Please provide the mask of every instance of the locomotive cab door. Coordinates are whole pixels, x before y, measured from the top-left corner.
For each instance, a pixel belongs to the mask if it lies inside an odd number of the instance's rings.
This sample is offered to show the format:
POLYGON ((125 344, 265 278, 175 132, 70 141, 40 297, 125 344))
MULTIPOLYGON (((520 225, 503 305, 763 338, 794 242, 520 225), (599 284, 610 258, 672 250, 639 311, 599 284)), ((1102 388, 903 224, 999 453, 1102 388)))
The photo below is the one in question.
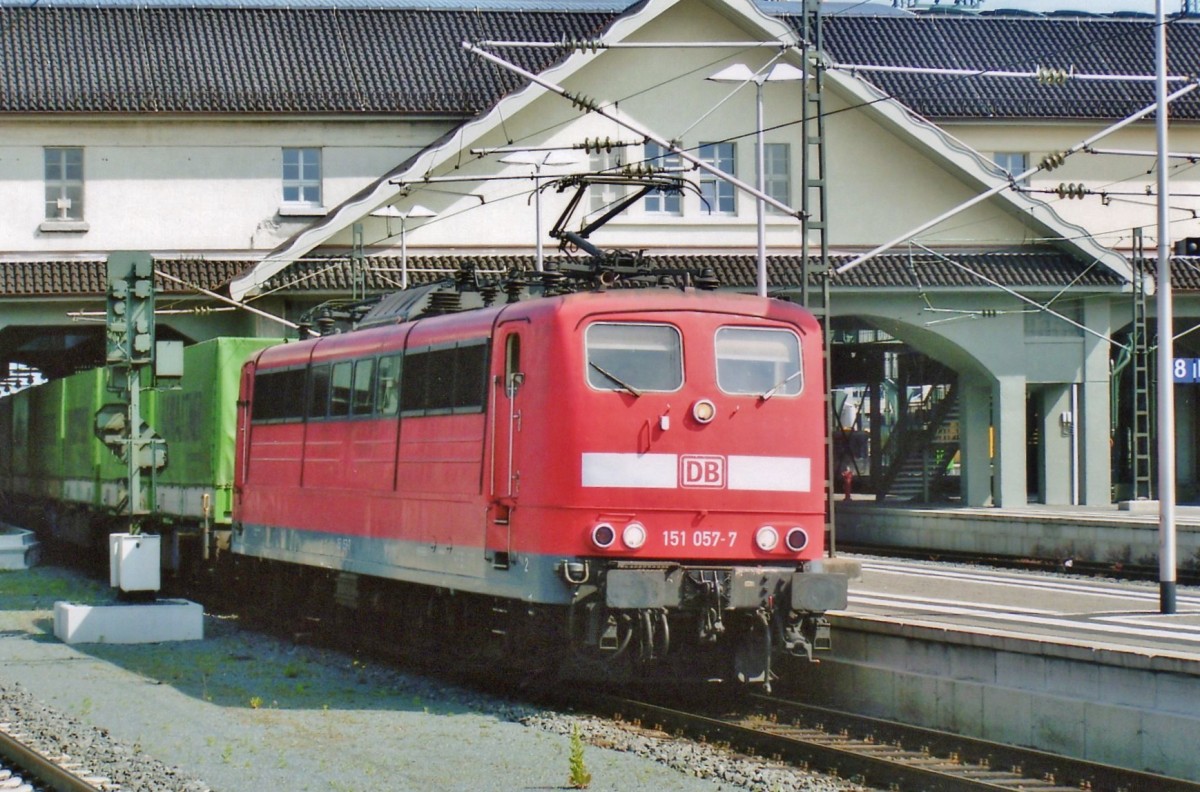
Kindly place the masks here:
POLYGON ((485 555, 495 568, 508 568, 510 561, 512 532, 520 489, 520 472, 515 462, 522 422, 521 395, 525 377, 521 364, 521 336, 514 325, 501 326, 496 335, 497 352, 491 378, 492 396, 491 400, 492 408, 489 426, 491 454, 488 479, 488 503, 485 548, 485 555))

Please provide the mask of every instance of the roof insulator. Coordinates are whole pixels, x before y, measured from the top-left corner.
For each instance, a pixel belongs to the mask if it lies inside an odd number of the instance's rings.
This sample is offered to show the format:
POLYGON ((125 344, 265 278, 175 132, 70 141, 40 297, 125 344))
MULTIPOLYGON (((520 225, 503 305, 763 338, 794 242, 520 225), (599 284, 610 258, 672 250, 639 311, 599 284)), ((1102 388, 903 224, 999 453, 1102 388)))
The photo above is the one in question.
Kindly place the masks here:
POLYGON ((1036 78, 1039 85, 1046 85, 1061 86, 1066 84, 1074 75, 1074 66, 1067 69, 1059 69, 1048 67, 1038 66, 1036 73, 1036 78))
POLYGON ((1055 169, 1064 163, 1067 155, 1065 152, 1056 152, 1048 155, 1040 161, 1040 166, 1043 170, 1050 171, 1055 169))
POLYGON ((1054 191, 1060 198, 1077 199, 1081 199, 1090 193, 1083 183, 1060 183, 1054 191))

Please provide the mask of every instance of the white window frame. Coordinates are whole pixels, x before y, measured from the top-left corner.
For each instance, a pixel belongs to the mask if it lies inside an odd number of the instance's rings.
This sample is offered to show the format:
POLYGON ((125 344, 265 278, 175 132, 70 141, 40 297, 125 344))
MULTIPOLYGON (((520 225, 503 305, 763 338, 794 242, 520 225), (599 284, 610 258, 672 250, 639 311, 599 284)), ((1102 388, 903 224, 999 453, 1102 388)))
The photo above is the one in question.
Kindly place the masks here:
MULTIPOLYGON (((700 186, 702 211, 707 214, 731 216, 737 214, 737 192, 734 185, 705 171, 700 177, 700 186)), ((699 158, 707 164, 735 177, 737 176, 736 166, 737 148, 735 142, 700 143, 699 158)))
MULTIPOLYGON (((789 206, 792 206, 791 189, 791 172, 790 145, 786 143, 764 143, 764 192, 769 196, 789 206)), ((767 212, 771 214, 784 214, 781 210, 770 204, 766 204, 767 212)))
MULTIPOLYGON (((646 213, 655 215, 682 216, 682 193, 678 191, 653 190, 644 197, 643 208, 646 213)), ((653 142, 645 142, 644 147, 644 159, 647 165, 656 169, 678 170, 682 168, 682 157, 676 152, 671 152, 665 147, 653 142)))
POLYGON ((41 226, 42 230, 55 231, 69 231, 86 230, 84 219, 84 148, 74 146, 46 146, 43 156, 45 188, 45 221, 41 226))
MULTIPOLYGON (((588 187, 588 199, 587 203, 589 216, 594 216, 605 212, 615 203, 624 198, 627 193, 627 188, 622 186, 602 184, 593 184, 588 187)), ((610 151, 602 151, 594 152, 589 155, 589 168, 592 173, 600 174, 602 173, 615 174, 625 165, 624 151, 621 147, 610 151)))
MULTIPOLYGON (((1011 176, 1015 177, 1029 169, 1029 154, 1025 152, 998 151, 993 153, 993 162, 1011 176)), ((1029 180, 1027 178, 1017 183, 1021 186, 1029 186, 1029 180)))
POLYGON ((323 187, 322 182, 323 158, 321 149, 314 147, 283 147, 281 153, 282 171, 281 188, 283 207, 306 209, 320 209, 323 205, 323 187))

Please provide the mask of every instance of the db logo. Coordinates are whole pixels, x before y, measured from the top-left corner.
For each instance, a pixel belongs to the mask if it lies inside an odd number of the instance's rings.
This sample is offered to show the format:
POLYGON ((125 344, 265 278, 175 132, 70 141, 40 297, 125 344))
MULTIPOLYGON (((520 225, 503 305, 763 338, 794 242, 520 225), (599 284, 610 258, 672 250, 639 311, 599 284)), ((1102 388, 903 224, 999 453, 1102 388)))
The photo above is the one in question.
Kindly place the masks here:
POLYGON ((725 487, 725 458, 721 456, 709 456, 685 455, 681 458, 680 478, 683 487, 721 488, 725 487))

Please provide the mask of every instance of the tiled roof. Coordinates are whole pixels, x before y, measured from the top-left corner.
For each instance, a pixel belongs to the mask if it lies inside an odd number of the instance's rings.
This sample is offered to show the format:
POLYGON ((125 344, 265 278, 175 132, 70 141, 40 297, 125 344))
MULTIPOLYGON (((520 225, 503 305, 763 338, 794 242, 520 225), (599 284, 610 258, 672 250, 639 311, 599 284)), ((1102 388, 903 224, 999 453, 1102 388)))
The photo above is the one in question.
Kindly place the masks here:
MULTIPOLYGON (((0 7, 0 112, 94 113, 339 113, 366 114, 427 113, 459 116, 477 113, 520 85, 519 79, 470 55, 460 45, 466 40, 489 38, 542 41, 594 36, 615 16, 610 12, 459 11, 400 9, 351 9, 83 7, 33 8, 0 7)), ((513 50, 507 57, 534 71, 548 67, 559 55, 551 50, 513 50)))
MULTIPOLYGON (((1013 288, 1115 288, 1123 282, 1107 268, 1096 266, 1089 268, 1061 253, 1040 249, 946 255, 895 253, 878 256, 834 279, 833 289, 878 288, 910 290, 924 288, 979 289, 997 283, 1013 288)), ((0 261, 0 299, 53 296, 99 296, 105 291, 105 265, 104 260, 0 261)), ((264 291, 350 295, 352 268, 348 259, 304 259, 278 274, 266 284, 264 291)), ((756 258, 752 255, 702 255, 694 256, 649 256, 651 265, 667 268, 712 269, 723 287, 752 289, 756 282, 756 258)), ((449 276, 463 260, 473 262, 482 273, 501 273, 514 269, 533 270, 532 256, 409 257, 407 258, 410 283, 425 283, 449 276)), ((193 286, 215 291, 251 264, 245 260, 156 259, 155 267, 193 286)), ((375 292, 399 289, 401 260, 394 256, 367 257, 364 264, 367 288, 375 292)), ((770 256, 768 277, 773 287, 795 287, 802 280, 802 259, 798 256, 770 256)), ((1200 290, 1200 259, 1181 258, 1175 266, 1178 288, 1200 290)), ((191 292, 192 288, 161 278, 156 282, 161 294, 176 295, 191 292)), ((851 256, 837 256, 833 266, 850 261, 851 256)))
MULTIPOLYGON (((98 296, 106 292, 106 262, 102 259, 77 260, 0 261, 0 299, 12 297, 76 296, 98 296)), ((252 263, 245 261, 189 259, 185 260, 171 260, 157 259, 154 264, 158 269, 190 284, 185 286, 163 278, 156 279, 156 289, 163 294, 184 294, 194 292, 193 285, 213 291, 252 263)))
MULTIPOLYGON (((827 16, 824 28, 826 49, 837 63, 996 71, 1029 72, 1045 67, 1085 74, 1154 76, 1154 20, 1070 18, 1019 18, 992 16, 928 15, 920 16, 827 16)), ((978 76, 963 77, 863 72, 858 74, 922 115, 935 119, 1004 118, 1120 119, 1154 102, 1154 82, 1072 80, 1061 86, 1041 85, 1033 78, 1021 79, 978 76)), ((1200 58, 1200 23, 1178 19, 1168 25, 1169 74, 1192 75, 1200 58)), ((1200 97, 1193 94, 1172 103, 1172 118, 1200 119, 1200 97)))
MULTIPOLYGON (((547 10, 516 10, 497 4, 455 9, 438 2, 429 7, 259 7, 88 5, 45 6, 0 5, 0 112, 95 113, 423 113, 472 116, 520 85, 519 79, 464 52, 461 42, 486 38, 547 41, 597 36, 618 16, 612 3, 545 4, 547 10)), ((825 18, 825 45, 837 62, 1025 72, 1043 66, 1102 74, 1153 74, 1153 24, 1144 20, 937 15, 879 16, 834 14, 825 18)), ((1153 83, 1075 81, 1059 87, 996 77, 944 77, 863 72, 862 76, 930 118, 1063 118, 1118 119, 1153 102, 1153 83)), ((1170 25, 1169 52, 1174 74, 1189 74, 1200 59, 1200 23, 1180 20, 1170 25)), ((510 49, 505 54, 530 70, 544 69, 561 55, 551 50, 510 49)), ((1173 105, 1174 118, 1200 119, 1200 97, 1188 97, 1173 105)), ((763 8, 797 24, 789 2, 763 8)))

